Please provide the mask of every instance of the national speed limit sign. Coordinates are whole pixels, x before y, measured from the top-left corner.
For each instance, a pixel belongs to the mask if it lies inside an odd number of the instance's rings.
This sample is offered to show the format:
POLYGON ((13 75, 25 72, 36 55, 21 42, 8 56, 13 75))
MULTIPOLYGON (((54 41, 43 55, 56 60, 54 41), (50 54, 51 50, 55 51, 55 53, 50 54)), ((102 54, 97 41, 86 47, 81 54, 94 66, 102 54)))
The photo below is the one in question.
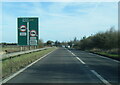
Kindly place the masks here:
POLYGON ((23 32, 25 32, 27 29, 25 25, 21 25, 20 27, 20 31, 23 32))
POLYGON ((34 36, 38 35, 37 34, 35 30, 31 30, 30 32, 30 36, 34 37, 34 36))

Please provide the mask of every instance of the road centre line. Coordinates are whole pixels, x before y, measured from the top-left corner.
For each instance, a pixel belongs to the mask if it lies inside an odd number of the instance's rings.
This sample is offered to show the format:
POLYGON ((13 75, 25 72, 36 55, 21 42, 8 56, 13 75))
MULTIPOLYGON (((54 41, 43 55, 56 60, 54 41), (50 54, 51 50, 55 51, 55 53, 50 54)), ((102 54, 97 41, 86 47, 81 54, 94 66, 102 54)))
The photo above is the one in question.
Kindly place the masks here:
POLYGON ((82 61, 79 57, 75 57, 83 64, 87 64, 86 63, 82 61))
MULTIPOLYGON (((5 83, 19 74, 28 68, 42 59, 56 50, 57 49, 54 50, 43 56, 39 58, 39 59, 28 65, 24 68, 15 73, 9 77, 3 80, 2 83, 5 83)), ((0 83, 1 83, 1 82, 0 81, 0 83)))
MULTIPOLYGON (((105 79, 94 70, 90 70, 93 74, 99 78, 105 85, 113 85, 111 84, 105 79)), ((85 62, 84 62, 78 57, 73 53, 72 52, 68 50, 74 57, 75 55, 77 59, 83 64, 85 64, 85 62)))
POLYGON ((90 70, 93 74, 97 76, 105 85, 112 85, 110 83, 101 76, 95 71, 94 70, 90 70))
POLYGON ((83 61, 73 53, 69 50, 68 50, 71 54, 77 58, 82 64, 87 64, 83 61))

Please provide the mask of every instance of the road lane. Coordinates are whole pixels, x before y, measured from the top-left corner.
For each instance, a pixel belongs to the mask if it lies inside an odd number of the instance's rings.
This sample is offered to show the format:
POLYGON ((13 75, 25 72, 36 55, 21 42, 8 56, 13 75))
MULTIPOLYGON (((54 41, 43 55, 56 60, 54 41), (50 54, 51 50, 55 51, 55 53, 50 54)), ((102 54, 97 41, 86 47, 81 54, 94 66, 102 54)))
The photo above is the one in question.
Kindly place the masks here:
MULTIPOLYGON (((8 83, 92 83, 90 84, 95 83, 102 83, 102 81, 98 78, 90 71, 89 67, 79 62, 75 56, 74 56, 69 52, 65 49, 64 48, 60 48, 58 49, 44 58, 33 65, 21 73, 17 76, 7 82, 8 83)), ((102 85, 104 85, 103 83, 102 85)))
POLYGON ((85 62, 88 67, 93 70, 94 70, 105 79, 109 82, 113 84, 118 84, 119 82, 120 85, 120 82, 118 81, 120 81, 119 66, 120 63, 115 61, 112 59, 104 58, 103 56, 95 55, 97 54, 88 53, 83 51, 75 50, 69 50, 76 55, 78 57, 84 62, 85 62))

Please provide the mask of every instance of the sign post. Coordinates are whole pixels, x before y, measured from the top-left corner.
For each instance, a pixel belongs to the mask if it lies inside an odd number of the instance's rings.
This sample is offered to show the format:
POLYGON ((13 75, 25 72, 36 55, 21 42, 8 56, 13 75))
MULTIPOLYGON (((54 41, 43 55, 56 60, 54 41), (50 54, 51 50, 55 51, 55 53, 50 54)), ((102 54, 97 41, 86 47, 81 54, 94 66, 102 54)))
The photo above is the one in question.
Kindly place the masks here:
POLYGON ((38 18, 36 17, 30 17, 26 18, 22 17, 24 18, 21 17, 19 18, 18 19, 18 45, 24 46, 28 45, 29 46, 33 45, 36 46, 38 45, 38 18))

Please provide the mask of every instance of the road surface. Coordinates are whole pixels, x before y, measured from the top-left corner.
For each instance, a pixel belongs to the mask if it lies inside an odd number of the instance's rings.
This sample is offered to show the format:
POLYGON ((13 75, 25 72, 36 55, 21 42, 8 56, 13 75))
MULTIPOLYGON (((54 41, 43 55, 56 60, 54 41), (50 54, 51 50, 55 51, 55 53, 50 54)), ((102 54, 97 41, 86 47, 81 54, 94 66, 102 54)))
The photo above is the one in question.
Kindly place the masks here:
POLYGON ((76 50, 70 50, 63 48, 59 48, 53 52, 42 59, 33 65, 29 67, 29 68, 25 70, 21 73, 8 81, 6 82, 9 83, 77 83, 79 84, 86 83, 90 85, 94 84, 95 85, 118 85, 118 76, 120 76, 118 72, 118 64, 120 63, 111 59, 105 58, 104 57, 82 51, 76 50))

